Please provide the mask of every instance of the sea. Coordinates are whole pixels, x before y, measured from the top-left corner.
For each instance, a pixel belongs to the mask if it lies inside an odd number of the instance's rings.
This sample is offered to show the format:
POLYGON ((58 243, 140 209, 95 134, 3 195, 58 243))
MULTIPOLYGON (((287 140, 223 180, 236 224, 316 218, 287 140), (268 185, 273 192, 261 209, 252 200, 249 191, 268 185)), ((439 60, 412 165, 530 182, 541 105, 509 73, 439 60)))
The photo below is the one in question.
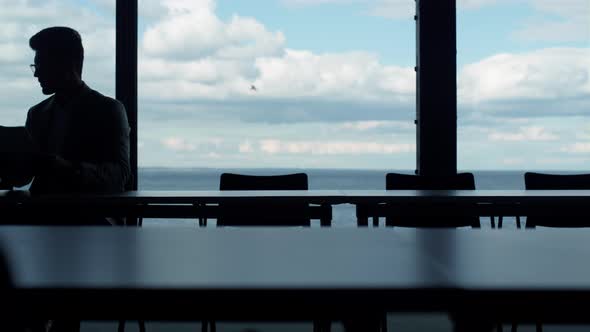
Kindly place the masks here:
MULTIPOLYGON (((173 191, 194 190, 218 190, 220 174, 228 172, 232 173, 256 175, 274 175, 304 172, 308 175, 309 190, 360 190, 385 189, 385 173, 392 172, 411 174, 415 172, 407 170, 379 170, 325 169, 281 169, 259 168, 255 169, 237 168, 233 169, 193 168, 140 168, 138 172, 138 186, 140 190, 169 190, 173 191)), ((489 171, 467 171, 474 174, 477 189, 494 190, 509 189, 513 190, 524 189, 524 171, 489 171)), ((347 204, 333 206, 333 227, 356 227, 355 206, 347 204)), ((143 226, 197 226, 196 220, 180 219, 146 219, 143 226)), ((504 219, 504 228, 515 228, 514 218, 508 217, 504 219)), ((490 218, 481 218, 482 227, 491 227, 490 218)), ((555 174, 572 174, 576 172, 560 171, 538 171, 555 174)), ((209 223, 214 225, 214 220, 209 223)))

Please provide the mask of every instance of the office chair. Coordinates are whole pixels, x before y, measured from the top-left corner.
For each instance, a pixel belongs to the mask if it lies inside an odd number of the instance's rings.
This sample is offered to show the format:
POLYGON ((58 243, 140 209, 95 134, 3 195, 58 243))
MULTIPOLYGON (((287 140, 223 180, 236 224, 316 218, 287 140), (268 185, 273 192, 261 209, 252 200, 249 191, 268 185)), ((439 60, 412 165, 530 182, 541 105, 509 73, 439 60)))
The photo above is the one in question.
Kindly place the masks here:
MULTIPOLYGON (((526 172, 524 176, 526 190, 586 190, 590 189, 590 174, 562 175, 531 172, 526 172)), ((590 227, 590 213, 581 211, 579 216, 573 217, 576 219, 565 219, 559 216, 559 211, 555 211, 555 215, 539 216, 528 216, 526 222, 526 228, 536 228, 536 226, 553 227, 590 227)), ((537 322, 536 327, 536 332, 542 332, 542 324, 537 322)), ((513 327, 512 331, 517 331, 516 327, 513 327)))
MULTIPOLYGON (((226 202, 219 205, 220 210, 220 214, 217 220, 217 226, 310 226, 309 208, 309 204, 302 202, 290 202, 286 201, 268 202, 258 202, 246 201, 244 202, 226 202)), ((232 191, 242 190, 246 191, 251 190, 308 190, 308 179, 306 174, 300 173, 284 175, 264 176, 245 175, 229 173, 223 173, 220 178, 220 190, 223 191, 234 190, 232 191)))
MULTIPOLYGON (((526 190, 590 190, 590 174, 561 175, 537 173, 533 172, 527 172, 524 176, 526 190)), ((527 217, 526 228, 535 228, 536 226, 553 227, 590 227, 590 211, 574 211, 574 218, 564 218, 559 216, 559 211, 554 211, 555 215, 551 214, 543 217, 537 216, 533 216, 527 217)))
MULTIPOLYGON (((386 190, 475 190, 475 181, 472 173, 459 173, 455 175, 443 176, 422 176, 394 173, 388 173, 386 176, 386 190)), ((414 227, 432 227, 436 228, 455 227, 466 227, 480 228, 479 216, 465 216, 436 218, 416 216, 416 217, 395 215, 395 210, 392 206, 386 217, 386 225, 391 226, 414 227)))
MULTIPOLYGON (((273 226, 299 226, 310 227, 312 217, 319 218, 322 226, 331 226, 332 210, 330 205, 312 206, 304 202, 291 202, 283 200, 273 202, 269 201, 259 202, 249 200, 242 202, 225 202, 219 204, 220 213, 217 220, 217 226, 273 226)), ((279 191, 296 190, 308 190, 308 178, 306 173, 266 176, 236 174, 232 173, 223 173, 220 178, 220 191, 235 190, 245 191, 252 190, 260 191, 275 190, 279 191)), ((329 331, 331 323, 317 320, 314 324, 314 331, 329 331)), ((214 321, 204 321, 202 325, 202 331, 207 331, 209 326, 212 332, 216 332, 216 325, 214 321)))

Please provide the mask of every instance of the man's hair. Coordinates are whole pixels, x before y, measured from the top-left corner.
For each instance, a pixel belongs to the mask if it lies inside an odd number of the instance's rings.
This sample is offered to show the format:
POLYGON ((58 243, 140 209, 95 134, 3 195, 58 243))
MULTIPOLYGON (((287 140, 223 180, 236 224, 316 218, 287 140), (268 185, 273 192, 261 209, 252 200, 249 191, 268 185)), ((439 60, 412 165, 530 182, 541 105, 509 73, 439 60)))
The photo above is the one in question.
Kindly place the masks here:
POLYGON ((35 51, 38 51, 49 54, 56 59, 61 62, 75 65, 79 75, 81 76, 82 72, 84 55, 84 51, 80 34, 74 29, 67 27, 52 27, 41 30, 30 38, 29 43, 30 47, 35 51))

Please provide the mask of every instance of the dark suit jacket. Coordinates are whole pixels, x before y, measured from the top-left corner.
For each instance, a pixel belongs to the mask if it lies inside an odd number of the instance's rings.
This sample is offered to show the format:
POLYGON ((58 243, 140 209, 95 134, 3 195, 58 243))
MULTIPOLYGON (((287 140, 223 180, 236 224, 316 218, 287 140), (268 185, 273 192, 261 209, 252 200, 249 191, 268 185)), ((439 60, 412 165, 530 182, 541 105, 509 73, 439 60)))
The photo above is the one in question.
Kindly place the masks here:
MULTIPOLYGON (((62 175, 43 172, 36 175, 30 189, 32 194, 84 192, 89 193, 115 193, 124 191, 126 186, 131 179, 130 160, 129 125, 124 107, 121 103, 98 92, 84 85, 79 96, 68 106, 68 124, 65 130, 60 156, 65 159, 74 163, 76 170, 73 174, 62 175)), ((34 141, 42 152, 49 152, 48 142, 50 138, 53 112, 54 95, 31 108, 28 113, 26 127, 34 141)))

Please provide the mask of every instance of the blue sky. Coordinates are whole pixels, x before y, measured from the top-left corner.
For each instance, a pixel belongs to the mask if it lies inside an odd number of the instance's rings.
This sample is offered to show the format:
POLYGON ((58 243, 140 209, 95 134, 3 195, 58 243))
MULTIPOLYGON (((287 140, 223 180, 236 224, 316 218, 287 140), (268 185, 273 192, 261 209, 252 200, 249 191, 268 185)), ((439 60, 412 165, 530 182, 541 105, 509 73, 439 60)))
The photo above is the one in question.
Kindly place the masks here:
MULTIPOLYGON (((415 165, 415 73, 415 24, 413 20, 414 0, 140 0, 140 112, 139 117, 140 165, 164 167, 268 167, 413 169, 415 165)), ((590 160, 590 0, 458 0, 459 167, 463 169, 536 169, 587 170, 590 160)), ((7 125, 23 124, 27 108, 44 98, 28 72, 21 72, 33 58, 25 40, 37 30, 49 25, 70 25, 82 33, 86 50, 85 80, 94 88, 112 96, 114 92, 114 0, 0 0, 4 12, 0 13, 0 70, 8 98, 0 102, 0 121, 7 125)))

